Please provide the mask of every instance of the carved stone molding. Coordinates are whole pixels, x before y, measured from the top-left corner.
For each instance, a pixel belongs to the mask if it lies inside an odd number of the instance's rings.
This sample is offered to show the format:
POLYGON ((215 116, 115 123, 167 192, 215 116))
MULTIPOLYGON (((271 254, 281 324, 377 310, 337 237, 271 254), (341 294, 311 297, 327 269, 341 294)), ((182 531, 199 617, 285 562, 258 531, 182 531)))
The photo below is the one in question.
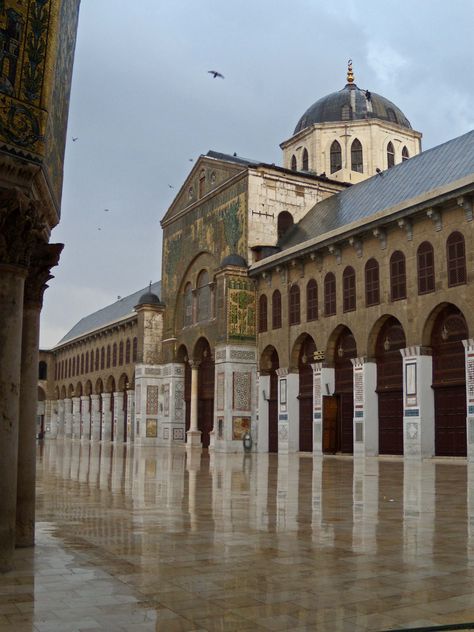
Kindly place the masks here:
POLYGON ((363 254, 363 244, 361 239, 354 237, 350 237, 349 239, 349 243, 354 249, 356 251, 357 257, 361 258, 363 254))
POLYGON ((340 247, 334 245, 330 245, 328 248, 329 253, 335 257, 336 259, 337 264, 340 264, 342 259, 342 255, 340 247))
POLYGON ((431 208, 426 211, 427 216, 431 219, 434 225, 436 231, 441 231, 442 227, 442 216, 440 211, 432 208, 431 208))
POLYGON ((47 281, 54 277, 50 273, 51 268, 57 266, 59 261, 60 256, 65 244, 48 244, 40 243, 31 254, 30 261, 30 265, 25 283, 24 300, 25 305, 36 306, 42 308, 43 296, 44 292, 48 286, 47 281))
POLYGON ((457 198, 457 204, 464 209, 465 213, 466 221, 472 221, 473 219, 473 206, 472 199, 466 196, 462 196, 457 198))
POLYGON ((377 228, 373 229, 373 235, 380 241, 381 249, 386 249, 387 243, 387 237, 385 229, 381 228, 377 228))
POLYGON ((405 218, 403 218, 398 220, 398 226, 403 230, 406 232, 408 241, 411 241, 413 238, 413 223, 411 219, 405 218))
POLYGON ((30 258, 33 251, 39 243, 45 242, 45 236, 47 232, 47 227, 43 219, 39 203, 35 203, 27 196, 17 189, 0 189, 0 262, 14 265, 29 266, 30 258))

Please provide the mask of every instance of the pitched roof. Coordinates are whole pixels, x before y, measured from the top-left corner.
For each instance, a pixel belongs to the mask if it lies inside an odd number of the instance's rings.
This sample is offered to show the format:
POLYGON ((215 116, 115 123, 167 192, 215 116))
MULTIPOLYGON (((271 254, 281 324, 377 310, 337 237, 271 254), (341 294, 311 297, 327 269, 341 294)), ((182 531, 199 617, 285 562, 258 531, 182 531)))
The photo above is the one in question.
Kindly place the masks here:
MULTIPOLYGON (((146 287, 122 298, 111 304, 81 319, 59 342, 56 346, 59 346, 95 330, 102 328, 109 324, 119 321, 134 314, 134 306, 137 305, 141 296, 149 291, 149 287, 146 287)), ((151 284, 151 292, 160 296, 161 292, 161 280, 151 284)))
POLYGON ((279 243, 282 251, 329 232, 380 213, 424 194, 436 194, 436 190, 455 182, 474 173, 474 130, 459 137, 421 153, 391 168, 338 193, 316 204, 291 230, 279 243))

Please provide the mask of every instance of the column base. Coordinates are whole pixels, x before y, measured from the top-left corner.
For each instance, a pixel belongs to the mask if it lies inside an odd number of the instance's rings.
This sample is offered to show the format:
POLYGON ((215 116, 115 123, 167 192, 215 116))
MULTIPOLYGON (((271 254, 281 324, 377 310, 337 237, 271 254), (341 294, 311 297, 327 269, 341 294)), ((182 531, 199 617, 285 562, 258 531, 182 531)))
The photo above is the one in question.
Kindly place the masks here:
POLYGON ((187 438, 186 447, 189 449, 193 449, 202 448, 201 437, 201 431, 197 430, 190 430, 186 432, 187 438))

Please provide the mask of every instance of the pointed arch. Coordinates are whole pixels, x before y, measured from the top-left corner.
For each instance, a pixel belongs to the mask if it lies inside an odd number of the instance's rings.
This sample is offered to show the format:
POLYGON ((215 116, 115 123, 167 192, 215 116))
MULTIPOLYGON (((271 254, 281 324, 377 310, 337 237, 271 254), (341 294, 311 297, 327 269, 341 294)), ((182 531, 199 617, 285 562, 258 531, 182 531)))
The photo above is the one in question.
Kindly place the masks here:
POLYGON ((363 151, 361 142, 357 138, 352 142, 351 149, 351 170, 356 172, 363 173, 363 151))
POLYGON ((330 174, 334 173, 342 169, 342 151, 340 143, 336 140, 334 140, 331 145, 330 150, 330 174))

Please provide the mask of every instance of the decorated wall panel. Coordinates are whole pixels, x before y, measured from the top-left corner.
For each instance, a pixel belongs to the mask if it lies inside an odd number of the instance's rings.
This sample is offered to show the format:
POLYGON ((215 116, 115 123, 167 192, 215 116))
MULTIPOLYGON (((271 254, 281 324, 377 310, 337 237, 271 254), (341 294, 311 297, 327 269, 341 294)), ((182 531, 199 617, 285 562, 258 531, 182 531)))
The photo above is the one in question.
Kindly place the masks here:
POLYGON ((245 277, 229 277, 227 280, 227 331, 229 339, 234 339, 247 340, 255 338, 256 330, 256 296, 253 281, 245 277))

